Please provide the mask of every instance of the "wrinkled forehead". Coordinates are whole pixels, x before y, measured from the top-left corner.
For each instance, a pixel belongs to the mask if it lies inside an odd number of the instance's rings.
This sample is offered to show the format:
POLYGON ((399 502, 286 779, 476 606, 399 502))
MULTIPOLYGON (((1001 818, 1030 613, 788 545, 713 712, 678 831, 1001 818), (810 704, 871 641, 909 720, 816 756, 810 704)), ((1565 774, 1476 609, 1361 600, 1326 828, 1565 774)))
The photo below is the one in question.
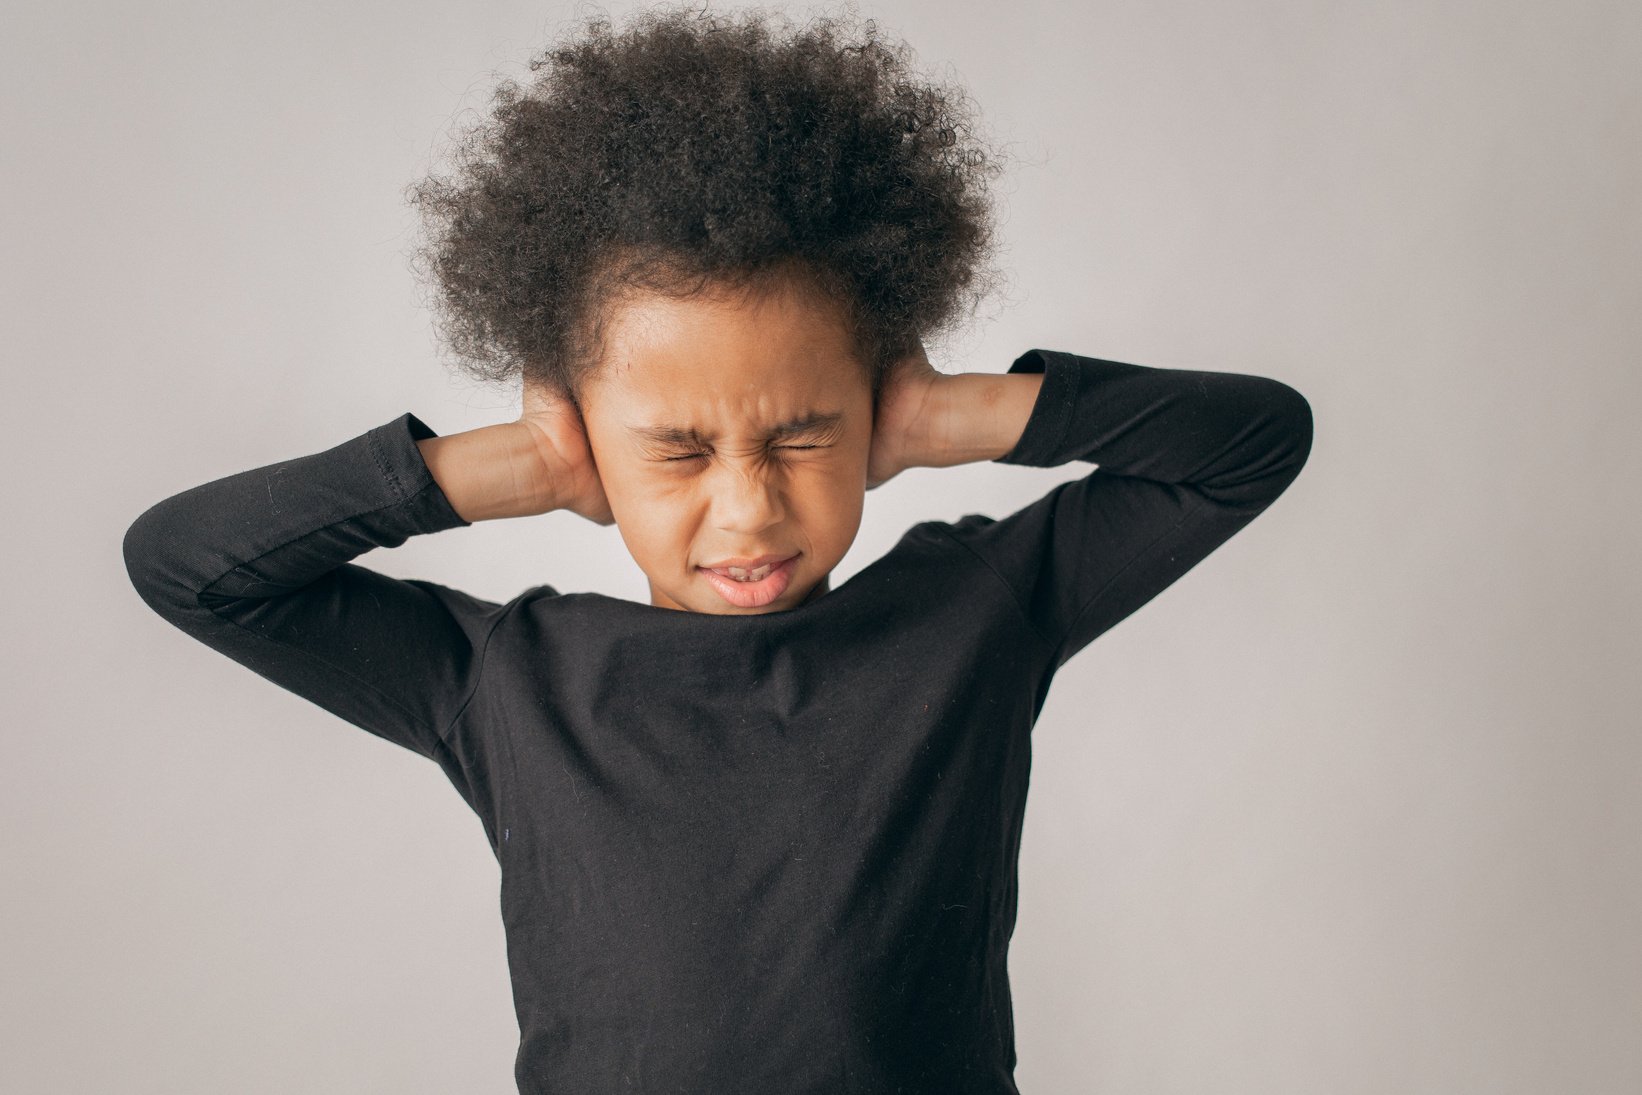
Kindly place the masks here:
POLYGON ((794 294, 772 294, 748 300, 646 298, 616 313, 607 326, 602 360, 592 380, 596 402, 633 424, 707 428, 718 422, 741 428, 775 427, 814 413, 834 412, 854 403, 870 384, 846 328, 833 310, 794 294))

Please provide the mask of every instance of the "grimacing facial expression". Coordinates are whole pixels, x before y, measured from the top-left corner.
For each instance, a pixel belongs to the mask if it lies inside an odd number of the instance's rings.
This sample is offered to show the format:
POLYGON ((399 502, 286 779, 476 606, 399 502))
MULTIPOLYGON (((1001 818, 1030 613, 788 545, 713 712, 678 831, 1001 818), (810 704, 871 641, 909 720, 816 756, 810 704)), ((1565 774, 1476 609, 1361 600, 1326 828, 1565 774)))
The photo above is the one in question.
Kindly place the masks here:
POLYGON ((584 384, 580 399, 589 445, 620 535, 649 582, 652 606, 714 614, 757 614, 792 609, 829 591, 828 575, 850 547, 860 527, 874 418, 870 382, 834 309, 800 287, 785 284, 766 293, 745 296, 720 294, 683 301, 644 292, 611 310, 600 367, 584 384), (781 560, 765 578, 758 568, 740 575, 760 580, 744 583, 707 567, 768 556, 781 560))

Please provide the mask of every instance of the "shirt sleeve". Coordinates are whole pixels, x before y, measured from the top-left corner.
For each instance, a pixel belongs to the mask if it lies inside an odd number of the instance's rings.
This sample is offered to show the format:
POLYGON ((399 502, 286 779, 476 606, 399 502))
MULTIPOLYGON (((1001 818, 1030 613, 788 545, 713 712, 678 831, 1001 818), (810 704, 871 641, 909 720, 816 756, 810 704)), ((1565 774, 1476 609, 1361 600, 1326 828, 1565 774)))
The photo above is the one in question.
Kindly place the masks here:
POLYGON ((444 735, 477 685, 485 642, 502 606, 433 582, 393 578, 348 561, 373 548, 400 546, 408 537, 468 525, 453 509, 424 462, 415 441, 438 435, 413 414, 407 413, 331 449, 222 477, 161 501, 141 514, 124 534, 123 553, 129 576, 141 598, 162 617, 199 641, 349 722, 434 760, 444 749, 444 735))
POLYGON ((1085 477, 1058 485, 1036 501, 1000 519, 973 513, 946 527, 948 533, 979 556, 1009 590, 1034 630, 1053 649, 1053 669, 1156 596, 1270 506, 1298 475, 1309 454, 1313 430, 1310 405, 1298 391, 1274 379, 1244 374, 1151 367, 1034 348, 1014 360, 1007 373, 1043 373, 1039 394, 1016 447, 993 462, 1046 468, 1077 460, 1099 465, 1085 477))

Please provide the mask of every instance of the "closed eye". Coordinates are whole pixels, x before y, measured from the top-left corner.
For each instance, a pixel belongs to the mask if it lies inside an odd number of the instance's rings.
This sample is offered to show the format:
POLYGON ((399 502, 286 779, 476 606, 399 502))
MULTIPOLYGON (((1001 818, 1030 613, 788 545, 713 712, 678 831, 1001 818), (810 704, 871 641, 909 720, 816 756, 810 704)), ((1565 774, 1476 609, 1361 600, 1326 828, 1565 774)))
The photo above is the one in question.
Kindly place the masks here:
MULTIPOLYGON (((706 453, 694 453, 663 458, 664 462, 682 461, 705 458, 706 453)), ((806 450, 830 447, 819 444, 774 446, 778 449, 793 450, 806 450)))

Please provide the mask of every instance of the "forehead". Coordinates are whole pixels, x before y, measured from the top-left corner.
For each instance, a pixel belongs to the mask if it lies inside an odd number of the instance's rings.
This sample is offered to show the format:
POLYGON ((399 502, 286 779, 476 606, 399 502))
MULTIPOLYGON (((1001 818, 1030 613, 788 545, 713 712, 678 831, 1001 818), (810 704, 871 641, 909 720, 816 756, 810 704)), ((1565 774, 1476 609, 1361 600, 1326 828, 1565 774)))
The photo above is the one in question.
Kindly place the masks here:
POLYGON ((757 296, 714 296, 680 300, 652 294, 639 295, 613 309, 605 331, 605 354, 594 380, 595 403, 630 426, 690 428, 710 437, 721 429, 773 428, 810 414, 837 412, 869 391, 869 384, 845 326, 834 307, 797 288, 781 288, 757 296))

